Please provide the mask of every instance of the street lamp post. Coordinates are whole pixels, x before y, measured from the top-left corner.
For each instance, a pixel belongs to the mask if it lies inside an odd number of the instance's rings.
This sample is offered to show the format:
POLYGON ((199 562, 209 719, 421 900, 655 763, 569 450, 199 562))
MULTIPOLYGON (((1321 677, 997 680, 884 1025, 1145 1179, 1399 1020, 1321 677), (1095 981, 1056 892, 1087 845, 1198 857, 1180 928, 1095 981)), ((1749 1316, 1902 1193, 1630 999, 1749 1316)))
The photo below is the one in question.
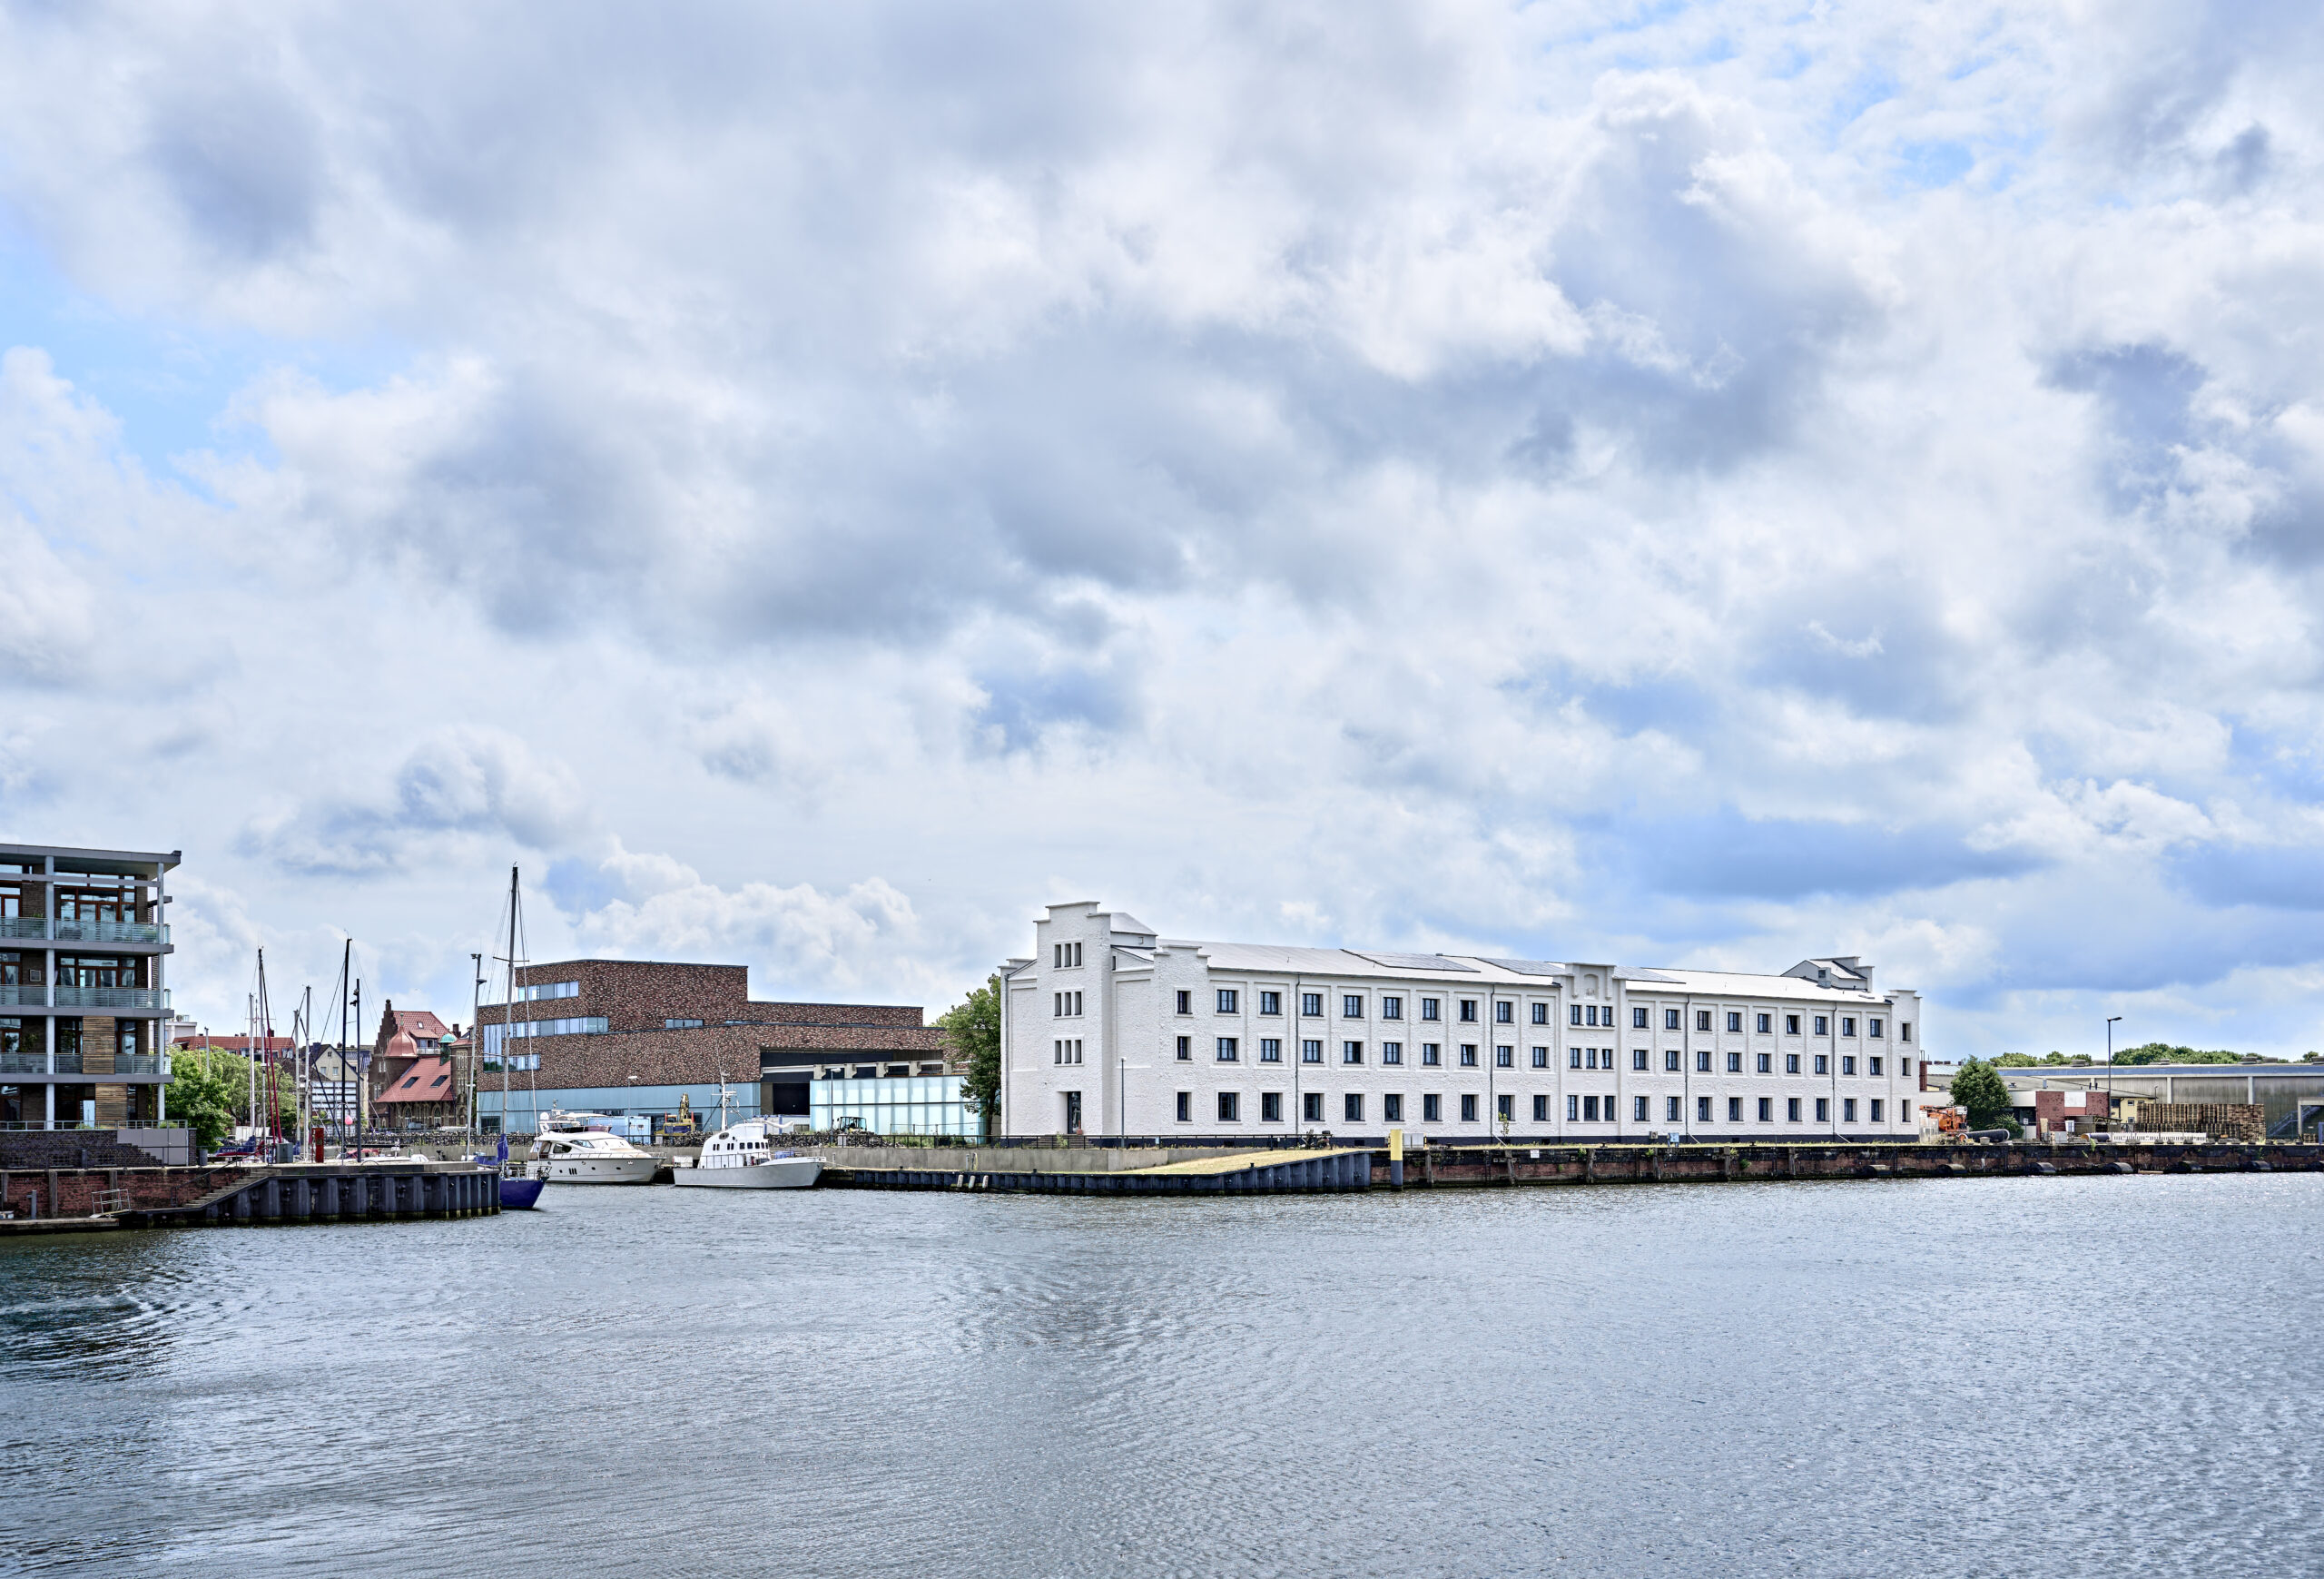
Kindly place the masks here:
POLYGON ((2117 1015, 2106 1019, 2107 1050, 2107 1092, 2109 1099, 2107 1117, 2110 1126, 2112 1119, 2112 1025, 2122 1020, 2122 1016, 2117 1015))

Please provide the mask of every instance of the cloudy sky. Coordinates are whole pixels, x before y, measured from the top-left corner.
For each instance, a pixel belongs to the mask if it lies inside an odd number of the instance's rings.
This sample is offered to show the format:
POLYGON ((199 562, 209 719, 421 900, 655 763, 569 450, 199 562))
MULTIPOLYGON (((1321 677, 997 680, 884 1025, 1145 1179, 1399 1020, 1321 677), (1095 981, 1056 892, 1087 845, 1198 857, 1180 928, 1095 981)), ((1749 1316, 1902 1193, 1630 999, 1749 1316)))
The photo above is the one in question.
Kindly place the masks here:
POLYGON ((2292 1053, 2324 1044, 2324 32, 2313 4, 1418 5, 53 5, 0 7, 0 833, 48 843, 179 848, 176 1002, 215 1027, 238 1023, 258 945, 278 991, 329 978, 351 933, 367 990, 459 1018, 512 862, 525 868, 536 958, 585 952, 748 962, 757 993, 948 1003, 1029 935, 1044 901, 1101 898, 1169 933, 1777 970, 1811 952, 1857 952, 1930 995, 1933 1051, 2087 1051, 2118 1012, 2130 1036, 2292 1053))

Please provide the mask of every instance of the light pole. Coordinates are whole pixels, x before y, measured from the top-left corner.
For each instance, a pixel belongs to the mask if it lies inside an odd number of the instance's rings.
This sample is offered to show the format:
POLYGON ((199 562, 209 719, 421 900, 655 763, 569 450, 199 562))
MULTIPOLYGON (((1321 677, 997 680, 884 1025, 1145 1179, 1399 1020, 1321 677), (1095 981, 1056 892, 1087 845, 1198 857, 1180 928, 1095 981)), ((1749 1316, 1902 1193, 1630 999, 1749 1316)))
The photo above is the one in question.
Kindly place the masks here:
POLYGON ((2112 1025, 2124 1017, 2118 1015, 2108 1018, 2105 1022, 2107 1038, 2107 1092, 2109 1099, 2107 1116, 2110 1126, 2112 1119, 2112 1025))

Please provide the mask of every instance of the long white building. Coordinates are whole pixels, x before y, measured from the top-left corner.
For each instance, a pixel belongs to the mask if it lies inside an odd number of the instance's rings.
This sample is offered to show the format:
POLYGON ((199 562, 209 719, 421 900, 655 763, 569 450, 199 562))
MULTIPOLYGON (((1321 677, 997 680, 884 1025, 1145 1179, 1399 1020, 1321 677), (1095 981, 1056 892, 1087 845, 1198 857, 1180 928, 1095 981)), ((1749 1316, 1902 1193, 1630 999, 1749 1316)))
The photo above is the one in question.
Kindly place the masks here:
POLYGON ((1036 952, 1004 965, 1002 1133, 1267 1139, 1317 1130, 1343 1138, 1384 1136, 1391 1128, 1433 1140, 1793 1140, 1913 1137, 1918 1130, 1916 1064, 1926 1040, 1917 992, 1874 988, 1874 969, 1852 956, 1805 961, 1779 975, 1163 939, 1135 918, 1087 902, 1052 905, 1036 926, 1036 952))

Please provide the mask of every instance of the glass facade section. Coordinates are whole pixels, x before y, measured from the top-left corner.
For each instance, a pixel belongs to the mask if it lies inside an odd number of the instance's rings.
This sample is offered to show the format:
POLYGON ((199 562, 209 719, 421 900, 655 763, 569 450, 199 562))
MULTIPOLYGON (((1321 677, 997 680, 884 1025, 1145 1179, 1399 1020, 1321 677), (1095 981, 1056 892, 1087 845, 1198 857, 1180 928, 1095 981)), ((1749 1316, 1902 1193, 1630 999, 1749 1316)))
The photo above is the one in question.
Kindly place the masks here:
POLYGON ((984 1136, 983 1115, 970 1112, 963 1097, 963 1076, 950 1075, 814 1081, 810 1083, 810 1122, 817 1131, 856 1126, 871 1133, 950 1136, 980 1139, 984 1136))

